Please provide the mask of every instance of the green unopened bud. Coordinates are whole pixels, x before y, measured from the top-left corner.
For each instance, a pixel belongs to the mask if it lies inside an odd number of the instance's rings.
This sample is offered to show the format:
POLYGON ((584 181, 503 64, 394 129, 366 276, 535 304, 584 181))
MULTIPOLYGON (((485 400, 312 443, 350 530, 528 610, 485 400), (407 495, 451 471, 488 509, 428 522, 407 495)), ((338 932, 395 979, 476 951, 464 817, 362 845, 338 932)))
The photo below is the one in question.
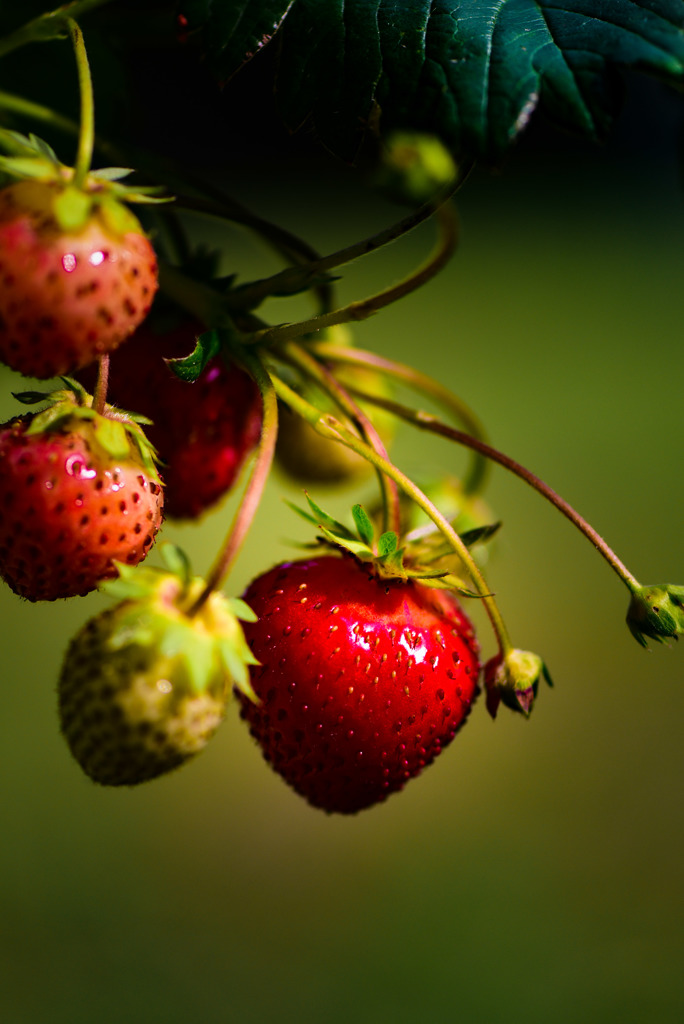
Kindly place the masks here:
POLYGON ((511 649, 504 656, 500 652, 486 663, 484 670, 484 678, 486 690, 486 705, 491 717, 495 718, 501 701, 510 709, 528 717, 536 697, 540 678, 544 678, 549 686, 553 685, 549 673, 543 660, 533 652, 511 649))
POLYGON ((679 635, 684 633, 684 587, 675 585, 664 584, 641 587, 633 592, 626 619, 630 631, 640 645, 648 647, 648 638, 661 643, 677 640, 679 635))
POLYGON ((458 168, 450 153, 437 137, 413 132, 395 132, 387 138, 382 152, 380 165, 376 172, 375 182, 392 200, 411 205, 419 205, 430 200, 440 190, 456 180, 458 168))

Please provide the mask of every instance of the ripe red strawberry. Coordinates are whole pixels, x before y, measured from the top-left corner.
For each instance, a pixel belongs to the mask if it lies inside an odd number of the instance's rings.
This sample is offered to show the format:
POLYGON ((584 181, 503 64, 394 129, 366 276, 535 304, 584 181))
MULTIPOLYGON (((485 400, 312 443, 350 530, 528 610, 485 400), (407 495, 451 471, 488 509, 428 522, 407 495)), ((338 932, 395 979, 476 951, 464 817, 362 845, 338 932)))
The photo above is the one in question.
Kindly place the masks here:
POLYGON ((430 764, 463 725, 478 691, 478 648, 473 629, 451 592, 430 588, 414 580, 381 579, 372 566, 349 556, 329 556, 283 564, 258 577, 243 596, 259 619, 245 625, 245 636, 259 665, 250 670, 252 685, 261 702, 258 706, 242 698, 242 714, 272 767, 310 803, 329 812, 353 813, 385 799, 430 764))
POLYGON ((65 217, 64 185, 54 181, 26 180, 0 190, 0 360, 22 374, 43 379, 65 374, 84 366, 119 345, 148 314, 157 286, 157 263, 155 253, 134 214, 113 198, 96 202, 96 183, 91 193, 84 193, 84 210, 78 217, 69 208, 65 217))
MULTIPOLYGON (((110 361, 109 400, 123 407, 141 413, 153 422, 145 431, 164 465, 165 511, 171 517, 194 519, 222 498, 234 484, 245 460, 258 440, 261 426, 261 401, 258 388, 248 375, 236 366, 226 364, 221 357, 213 358, 193 384, 180 380, 165 363, 165 358, 185 357, 195 348, 196 336, 204 330, 198 323, 185 321, 169 332, 159 333, 148 323, 142 325, 125 345, 114 354, 110 361)), ((91 384, 91 375, 80 375, 86 384, 91 384)))
POLYGON ((0 426, 0 575, 16 593, 30 600, 51 600, 85 594, 95 588, 102 579, 116 575, 114 560, 133 565, 141 561, 150 550, 162 520, 163 494, 156 472, 135 425, 98 415, 67 401, 37 416, 20 416, 0 426))

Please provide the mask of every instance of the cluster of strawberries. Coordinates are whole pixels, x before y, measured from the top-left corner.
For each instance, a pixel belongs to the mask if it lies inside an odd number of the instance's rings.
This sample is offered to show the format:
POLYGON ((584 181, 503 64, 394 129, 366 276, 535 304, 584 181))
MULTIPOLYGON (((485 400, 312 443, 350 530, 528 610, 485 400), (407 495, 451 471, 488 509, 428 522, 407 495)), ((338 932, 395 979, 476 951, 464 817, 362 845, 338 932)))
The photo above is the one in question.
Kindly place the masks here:
POLYGON ((28 392, 17 397, 28 403, 47 399, 44 411, 21 415, 0 426, 0 575, 18 595, 34 602, 83 595, 103 584, 121 601, 89 622, 69 645, 59 684, 61 726, 72 752, 91 779, 106 785, 133 785, 173 769, 203 748, 224 717, 226 703, 234 691, 267 760, 316 807, 348 814, 381 801, 428 765, 464 723, 478 690, 478 647, 471 627, 452 594, 380 571, 375 562, 340 553, 283 565, 255 580, 242 601, 228 599, 191 576, 179 552, 167 549, 168 569, 134 568, 149 552, 165 515, 195 519, 229 491, 260 435, 262 412, 259 388, 245 372, 219 356, 211 361, 191 385, 175 377, 165 360, 187 355, 204 327, 184 313, 160 332, 149 314, 158 286, 156 253, 137 220, 101 176, 88 176, 78 217, 64 196, 74 185, 60 175, 19 181, 0 191, 0 359, 16 371, 39 380, 62 376, 65 386, 51 393, 28 392))

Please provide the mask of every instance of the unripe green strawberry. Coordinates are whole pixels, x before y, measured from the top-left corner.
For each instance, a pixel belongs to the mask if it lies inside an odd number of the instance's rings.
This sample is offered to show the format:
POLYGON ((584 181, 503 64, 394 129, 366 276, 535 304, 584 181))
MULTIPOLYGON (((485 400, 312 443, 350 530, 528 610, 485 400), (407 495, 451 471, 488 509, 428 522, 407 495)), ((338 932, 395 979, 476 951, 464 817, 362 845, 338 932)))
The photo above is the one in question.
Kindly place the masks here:
POLYGON ((152 779, 182 765, 204 748, 222 722, 232 687, 253 698, 245 665, 255 662, 246 645, 238 618, 253 618, 247 606, 214 591, 196 614, 190 611, 205 584, 199 578, 185 582, 176 574, 153 569, 131 570, 121 566, 121 578, 106 587, 110 592, 126 595, 122 602, 91 619, 69 643, 58 686, 61 728, 72 753, 86 774, 102 785, 133 785, 152 779))

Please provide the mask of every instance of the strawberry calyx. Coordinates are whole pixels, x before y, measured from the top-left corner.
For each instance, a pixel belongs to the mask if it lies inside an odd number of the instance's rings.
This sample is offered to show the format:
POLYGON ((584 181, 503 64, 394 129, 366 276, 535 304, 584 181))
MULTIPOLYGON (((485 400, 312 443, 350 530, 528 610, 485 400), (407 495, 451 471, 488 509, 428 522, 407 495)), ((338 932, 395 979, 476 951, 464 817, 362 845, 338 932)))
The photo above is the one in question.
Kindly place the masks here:
POLYGON ((247 644, 240 621, 255 621, 256 617, 244 601, 215 591, 195 610, 197 599, 206 586, 204 578, 192 576, 186 556, 174 545, 167 543, 160 548, 167 567, 132 567, 116 562, 119 577, 102 583, 101 590, 121 600, 116 627, 107 641, 112 651, 135 645, 153 649, 173 666, 173 677, 170 681, 178 698, 189 693, 200 694, 228 680, 228 692, 235 686, 247 699, 259 703, 250 683, 248 666, 258 664, 247 644))
POLYGON ((88 442, 94 455, 103 459, 133 459, 139 462, 154 482, 163 485, 157 469, 157 454, 142 428, 151 422, 145 417, 106 405, 103 413, 97 413, 93 407, 93 397, 77 381, 63 377, 65 387, 48 392, 32 391, 13 393, 16 399, 28 406, 45 400, 48 404, 46 408, 32 416, 30 424, 25 433, 30 436, 52 431, 77 432, 87 431, 88 442))
MULTIPOLYGON (((320 544, 349 552, 359 561, 372 564, 377 575, 383 579, 419 580, 426 585, 451 590, 468 597, 480 597, 448 566, 431 567, 431 561, 442 559, 444 554, 440 546, 438 554, 433 558, 422 542, 414 543, 406 534, 402 541, 395 531, 379 531, 362 505, 356 504, 352 509, 355 531, 350 529, 323 510, 304 491, 309 507, 309 512, 292 503, 286 503, 298 514, 317 527, 321 535, 314 546, 320 544)), ((468 545, 483 542, 495 533, 500 524, 482 527, 464 533, 460 538, 468 545)), ((453 555, 453 551, 449 547, 448 552, 453 555)))
POLYGON ((484 677, 487 709, 492 718, 496 717, 499 705, 501 702, 511 710, 529 717, 538 691, 539 682, 542 677, 551 688, 553 684, 549 672, 543 660, 533 652, 512 648, 503 653, 499 652, 484 665, 484 677))
POLYGON ((11 156, 0 156, 0 173, 17 182, 32 182, 37 188, 25 191, 22 201, 53 220, 57 227, 64 232, 77 232, 85 227, 94 216, 98 216, 106 229, 117 236, 142 230, 138 220, 125 204, 153 204, 171 202, 173 197, 161 195, 162 189, 155 186, 133 186, 124 184, 122 180, 134 171, 130 168, 110 167, 89 171, 81 186, 75 183, 76 169, 61 162, 50 145, 35 135, 24 136, 17 132, 1 129, 0 144, 11 151, 11 156))

